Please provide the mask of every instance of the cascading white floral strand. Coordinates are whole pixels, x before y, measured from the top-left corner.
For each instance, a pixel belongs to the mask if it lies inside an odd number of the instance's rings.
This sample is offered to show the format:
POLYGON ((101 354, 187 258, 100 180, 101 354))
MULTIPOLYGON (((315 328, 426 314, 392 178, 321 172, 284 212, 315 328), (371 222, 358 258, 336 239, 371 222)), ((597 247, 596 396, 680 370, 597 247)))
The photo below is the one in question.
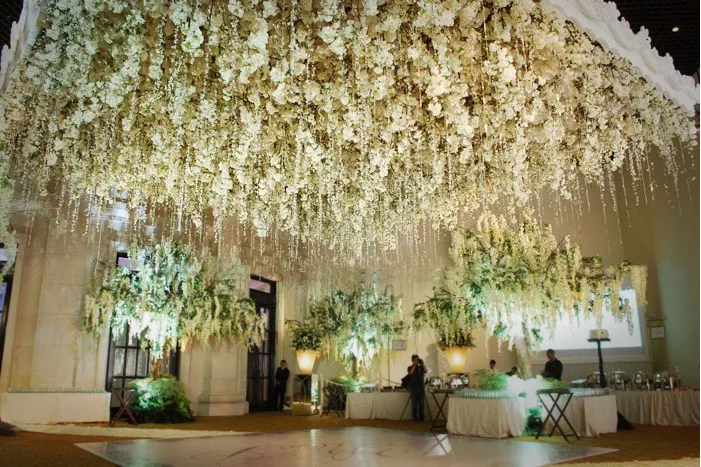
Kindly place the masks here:
MULTIPOLYGON (((695 143, 693 121, 674 103, 643 79, 629 63, 608 53, 571 25, 530 0, 425 0, 355 1, 239 0, 107 1, 50 0, 43 6, 42 27, 33 48, 13 73, 2 100, 0 174, 47 189, 52 181, 61 181, 73 198, 92 192, 102 205, 115 188, 128 192, 131 206, 163 205, 198 227, 211 209, 217 231, 223 218, 234 216, 264 237, 277 228, 302 241, 324 241, 328 246, 361 255, 371 247, 394 248, 401 237, 415 234, 422 218, 437 228, 455 229, 459 217, 498 204, 524 206, 545 187, 569 199, 580 176, 603 187, 609 173, 625 165, 639 182, 647 151, 656 145, 667 168, 675 173, 675 146, 695 143)), ((7 209, 0 209, 0 222, 7 223, 7 209)))
MULTIPOLYGON (((449 270, 447 283, 456 291, 455 295, 473 308, 480 310, 481 320, 490 334, 513 343, 519 337, 531 331, 537 335, 554 331, 556 323, 564 317, 572 319, 594 317, 599 327, 604 316, 612 316, 619 321, 626 320, 632 333, 633 327, 630 300, 621 298, 620 293, 628 278, 635 290, 637 302, 643 306, 646 302, 647 267, 623 262, 616 266, 603 267, 601 257, 583 258, 578 245, 567 236, 558 241, 549 225, 541 225, 529 217, 517 228, 511 228, 504 219, 493 216, 482 221, 477 229, 454 233, 451 254, 454 264, 449 270)), ((442 326, 453 329, 455 324, 448 322, 450 315, 438 317, 434 327, 442 326)), ((531 339, 530 343, 535 347, 538 343, 531 339)))

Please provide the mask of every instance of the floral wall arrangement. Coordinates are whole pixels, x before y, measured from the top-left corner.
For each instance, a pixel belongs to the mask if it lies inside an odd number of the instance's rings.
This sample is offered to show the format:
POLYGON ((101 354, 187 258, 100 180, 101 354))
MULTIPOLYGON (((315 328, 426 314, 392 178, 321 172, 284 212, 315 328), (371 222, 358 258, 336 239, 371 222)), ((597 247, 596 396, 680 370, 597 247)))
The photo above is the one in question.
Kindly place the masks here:
POLYGON ((195 340, 206 346, 212 340, 233 339, 245 345, 259 344, 263 340, 266 328, 267 316, 258 313, 252 301, 247 298, 238 299, 235 295, 237 279, 221 271, 214 258, 205 254, 203 259, 199 259, 189 247, 168 242, 151 248, 133 247, 130 256, 133 268, 118 266, 107 269, 101 283, 85 296, 83 324, 86 331, 99 335, 109 326, 116 337, 122 334, 127 323, 131 334, 150 342, 153 358, 161 358, 167 348, 173 348, 176 344, 182 347, 195 340))
MULTIPOLYGON (((220 0, 189 2, 50 0, 42 4, 40 31, 33 47, 15 69, 0 102, 0 178, 4 186, 38 186, 41 193, 61 180, 67 200, 89 195, 92 207, 111 204, 113 189, 128 193, 130 206, 166 207, 176 214, 174 222, 188 222, 200 227, 211 210, 216 235, 223 219, 234 216, 264 237, 277 228, 301 241, 322 240, 331 247, 361 256, 369 245, 391 250, 400 238, 415 235, 422 218, 436 229, 459 227, 458 213, 471 213, 501 203, 513 209, 527 205, 545 187, 568 199, 575 193, 579 177, 608 188, 612 172, 626 169, 638 182, 649 167, 648 148, 659 147, 662 162, 674 178, 679 170, 673 160, 677 148, 695 142, 693 121, 625 61, 604 50, 569 23, 530 0, 408 0, 374 1, 220 0)), ((7 225, 7 211, 0 201, 0 224, 7 225)))

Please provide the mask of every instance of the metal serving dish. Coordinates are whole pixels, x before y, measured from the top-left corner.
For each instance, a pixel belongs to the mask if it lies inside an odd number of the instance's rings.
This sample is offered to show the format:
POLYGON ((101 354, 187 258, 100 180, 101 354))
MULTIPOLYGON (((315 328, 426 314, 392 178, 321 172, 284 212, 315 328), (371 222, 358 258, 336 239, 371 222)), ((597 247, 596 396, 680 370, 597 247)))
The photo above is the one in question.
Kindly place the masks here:
POLYGON ((625 390, 630 381, 625 372, 621 371, 615 371, 610 374, 608 381, 608 387, 618 390, 625 390))
POLYGON ((672 391, 681 387, 681 383, 677 375, 671 372, 667 371, 663 371, 661 372, 657 372, 654 377, 654 390, 668 390, 672 391))
POLYGON ((454 390, 459 389, 467 388, 469 385, 469 380, 467 375, 451 375, 448 379, 448 384, 449 388, 454 390))
POLYGON ((635 390, 651 390, 650 380, 649 376, 643 371, 637 371, 634 375, 631 383, 631 387, 635 390))
MULTIPOLYGON (((600 373, 598 372, 592 372, 587 376, 586 381, 586 387, 593 388, 597 388, 601 387, 600 380, 600 373)), ((608 373, 604 373, 604 377, 607 381, 609 377, 608 373)))
POLYGON ((443 385, 443 381, 440 377, 434 376, 435 377, 430 377, 426 383, 429 388, 429 390, 439 390, 441 389, 443 385))

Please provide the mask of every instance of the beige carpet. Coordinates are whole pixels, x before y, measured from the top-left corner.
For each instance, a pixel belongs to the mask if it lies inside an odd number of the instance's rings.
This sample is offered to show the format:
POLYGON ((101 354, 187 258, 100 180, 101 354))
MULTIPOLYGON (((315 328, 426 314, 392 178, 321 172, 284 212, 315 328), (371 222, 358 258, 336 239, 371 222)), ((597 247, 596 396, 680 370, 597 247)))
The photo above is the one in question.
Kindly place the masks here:
POLYGON ((565 464, 569 467, 626 467, 630 466, 641 467, 699 467, 700 458, 691 459, 693 458, 684 458, 686 459, 672 460, 640 461, 618 462, 592 463, 571 463, 565 464))
POLYGON ((247 432, 220 430, 215 431, 209 430, 190 430, 155 428, 119 427, 80 425, 67 424, 55 425, 29 424, 17 424, 22 431, 36 433, 63 435, 92 436, 108 437, 131 438, 156 438, 160 439, 181 438, 202 437, 245 434, 247 432))

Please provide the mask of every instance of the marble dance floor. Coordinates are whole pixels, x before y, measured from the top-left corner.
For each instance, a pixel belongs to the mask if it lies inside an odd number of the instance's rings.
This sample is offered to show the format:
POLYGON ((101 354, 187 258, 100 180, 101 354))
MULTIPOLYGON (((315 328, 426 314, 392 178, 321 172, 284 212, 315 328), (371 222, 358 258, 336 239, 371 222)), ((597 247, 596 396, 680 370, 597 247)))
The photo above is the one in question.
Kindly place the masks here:
POLYGON ((558 445, 509 440, 496 440, 441 434, 422 433, 360 427, 331 429, 184 439, 157 439, 111 442, 82 443, 77 446, 120 466, 240 466, 360 466, 399 466, 403 467, 422 466, 537 466, 583 458, 614 451, 610 449, 570 445, 558 445))

